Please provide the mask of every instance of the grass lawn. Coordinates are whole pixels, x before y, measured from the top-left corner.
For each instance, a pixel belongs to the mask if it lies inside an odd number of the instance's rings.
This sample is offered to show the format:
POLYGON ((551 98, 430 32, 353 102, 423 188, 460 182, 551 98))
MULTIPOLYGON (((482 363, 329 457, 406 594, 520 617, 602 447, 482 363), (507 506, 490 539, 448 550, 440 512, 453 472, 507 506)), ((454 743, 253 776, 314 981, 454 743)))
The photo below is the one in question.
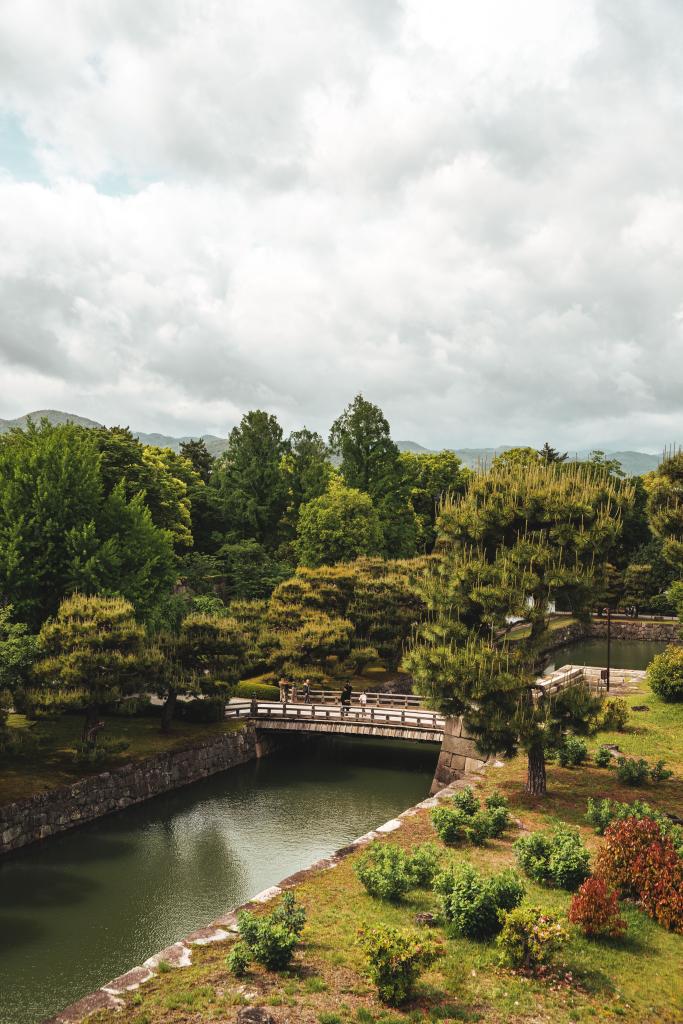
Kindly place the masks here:
POLYGON ((103 735, 109 739, 128 742, 129 748, 96 767, 85 767, 75 764, 73 755, 81 735, 82 719, 80 715, 68 715, 31 722, 22 715, 11 715, 8 723, 10 727, 30 730, 39 745, 25 756, 0 760, 0 805, 66 784, 72 783, 85 776, 99 772, 167 750, 182 748, 215 735, 241 727, 240 723, 234 721, 214 724, 191 724, 179 721, 173 723, 172 733, 168 736, 161 735, 158 717, 143 717, 137 718, 109 717, 103 735))
MULTIPOLYGON (((306 1024, 361 1024, 440 1021, 481 1021, 490 1024, 561 1024, 572 1022, 622 1021, 634 1024, 672 1024, 683 1021, 683 936, 666 932, 631 903, 622 904, 629 930, 621 940, 589 941, 572 929, 571 940, 557 960, 562 972, 553 981, 522 977, 498 966, 495 944, 447 938, 438 926, 431 933, 442 940, 446 955, 421 979, 415 1001, 401 1011, 383 1008, 363 972, 362 956, 355 942, 358 927, 371 922, 413 927, 416 912, 438 909, 435 895, 417 890, 396 906, 370 899, 353 874, 354 854, 333 870, 309 874, 295 891, 309 915, 303 941, 291 971, 281 976, 254 967, 242 981, 232 977, 224 965, 229 943, 194 948, 192 967, 168 970, 127 997, 121 1012, 97 1014, 92 1024, 173 1024, 235 1021, 240 1004, 265 1005, 276 1021, 306 1024)), ((663 756, 675 771, 675 778, 662 784, 635 789, 616 785, 612 771, 590 767, 567 769, 549 765, 547 799, 530 799, 523 792, 525 764, 521 757, 488 772, 480 787, 483 796, 496 787, 508 796, 513 814, 525 829, 535 830, 560 819, 579 825, 591 852, 602 842, 583 821, 587 797, 613 796, 621 800, 643 799, 666 810, 683 813, 683 705, 665 705, 649 693, 628 697, 630 704, 648 703, 650 711, 632 714, 632 728, 626 733, 602 734, 590 742, 594 751, 601 742, 617 742, 623 751, 655 760, 663 756)), ((520 833, 518 825, 501 840, 490 841, 486 847, 442 848, 444 862, 466 858, 486 872, 516 864, 511 844, 520 833)), ((427 811, 404 820, 402 828, 377 842, 397 842, 405 846, 435 838, 427 811)), ((567 892, 540 887, 526 879, 528 901, 565 914, 571 898, 567 892)))

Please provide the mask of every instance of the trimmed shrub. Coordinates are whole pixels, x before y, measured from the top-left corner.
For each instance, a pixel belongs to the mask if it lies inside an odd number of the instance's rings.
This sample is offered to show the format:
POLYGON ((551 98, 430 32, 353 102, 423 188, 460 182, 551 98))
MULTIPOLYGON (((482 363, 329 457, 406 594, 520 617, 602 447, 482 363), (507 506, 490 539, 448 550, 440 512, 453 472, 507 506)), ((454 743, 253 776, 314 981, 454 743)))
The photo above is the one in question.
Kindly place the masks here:
POLYGON ((433 843, 427 842, 414 848, 409 858, 409 869, 413 885, 418 888, 427 888, 431 886, 438 869, 442 851, 433 843))
POLYGON ((453 795, 452 802, 455 808, 462 811, 468 816, 472 816, 480 810, 480 800, 475 796, 471 787, 467 786, 462 790, 453 795))
POLYGON ((226 965, 231 973, 237 977, 243 977, 247 972, 251 962, 251 954, 248 945, 243 941, 238 941, 233 947, 230 953, 226 959, 226 965))
POLYGON ((358 941, 364 951, 368 966, 368 975, 377 988, 380 1001, 392 1006, 400 1006, 412 996, 419 974, 431 965, 443 952, 434 940, 416 932, 384 926, 361 929, 358 934, 358 941))
POLYGON ((643 785, 647 782, 650 775, 650 770, 647 761, 641 758, 636 760, 631 758, 619 757, 616 763, 616 775, 619 782, 625 785, 636 787, 643 785))
POLYGON ((584 762, 587 756, 587 745, 583 740, 576 736, 567 736, 557 752, 559 765, 563 767, 570 767, 577 766, 584 762))
POLYGON ((606 698, 600 710, 591 722, 591 731, 624 731, 629 720, 630 710, 626 701, 622 698, 606 698))
POLYGON ((678 702, 683 701, 683 647, 676 645, 669 645, 662 653, 655 656, 649 666, 647 672, 647 680, 653 692, 666 702, 678 702))
POLYGON ((499 931, 501 926, 500 911, 512 909, 520 903, 524 895, 524 886, 516 874, 510 870, 485 878, 469 863, 461 863, 455 868, 436 876, 434 888, 441 898, 442 913, 448 934, 457 937, 461 936, 479 940, 488 939, 499 931))
POLYGON ((568 934, 555 914, 543 912, 535 905, 513 909, 503 915, 502 929, 497 941, 502 960, 514 968, 532 970, 550 961, 554 954, 568 941, 568 934))
POLYGON ((485 802, 488 810, 493 810, 498 808, 502 808, 508 811, 509 805, 508 799, 497 790, 494 790, 485 802))
POLYGON ((358 859, 354 866, 355 874, 370 895, 379 899, 395 902, 401 899, 415 883, 411 859, 404 849, 392 843, 373 843, 358 859))
POLYGON ((605 768, 610 768, 612 761, 612 755, 610 750, 603 746, 601 746, 594 756, 594 762, 596 767, 605 768))
POLYGON ((662 838, 658 823, 650 817, 639 818, 629 817, 623 820, 616 820, 605 829, 605 845, 597 855, 594 873, 622 895, 639 896, 639 882, 635 872, 635 865, 652 844, 662 838))
POLYGON ((589 873, 589 853, 577 830, 565 825, 558 825, 549 833, 533 833, 516 841, 514 847, 521 868, 532 879, 543 884, 551 885, 571 891, 577 888, 589 873))
POLYGON ((238 925, 241 938, 246 945, 252 958, 270 970, 284 970, 289 966, 295 948, 299 941, 305 922, 305 911, 296 901, 292 893, 285 893, 282 902, 269 916, 257 916, 247 910, 238 914, 238 925))
POLYGON ((578 925, 586 937, 618 937, 628 928, 626 922, 621 916, 616 892, 608 887, 603 878, 589 877, 581 886, 578 891, 572 898, 568 915, 570 922, 578 925))
POLYGON ((259 682, 241 681, 234 690, 234 696, 249 699, 254 697, 260 700, 273 701, 279 700, 279 689, 277 686, 259 682))
POLYGON ((470 840, 474 845, 481 846, 485 844, 487 839, 491 836, 491 817, 489 811, 477 811, 469 820, 468 836, 470 840))
POLYGON ((488 821, 489 835, 493 838, 497 838, 501 836, 509 826, 510 821, 507 807, 499 805, 491 808, 488 812, 488 821))
POLYGON ((650 769, 650 779, 653 784, 657 784, 670 778, 673 776, 673 771, 665 768, 665 761, 660 759, 650 769))
POLYGON ((443 807, 438 807, 431 811, 431 821, 440 839, 451 846, 466 841, 468 837, 470 818, 464 811, 443 807))

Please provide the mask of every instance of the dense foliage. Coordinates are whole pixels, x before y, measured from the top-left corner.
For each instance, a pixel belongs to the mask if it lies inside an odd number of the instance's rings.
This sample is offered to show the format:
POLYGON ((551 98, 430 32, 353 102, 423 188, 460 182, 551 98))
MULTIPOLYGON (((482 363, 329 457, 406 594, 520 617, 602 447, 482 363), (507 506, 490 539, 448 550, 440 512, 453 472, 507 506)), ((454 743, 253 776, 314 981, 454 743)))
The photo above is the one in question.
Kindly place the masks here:
POLYGON ((366 927, 359 932, 358 941, 366 956, 368 975, 377 988, 380 1000, 390 1006, 400 1006, 412 996, 419 975, 442 955, 442 948, 433 940, 412 931, 385 926, 366 927))
POLYGON ((524 895, 524 885, 514 871, 506 870, 491 876, 484 876, 468 862, 460 862, 457 866, 437 875, 434 881, 434 889, 440 898, 442 914, 448 935, 479 940, 488 939, 501 930, 501 911, 510 911, 520 904, 524 895))
POLYGON ((654 657, 647 670, 647 681, 654 692, 666 702, 678 702, 683 701, 683 646, 669 645, 664 651, 654 657))
POLYGON ((517 840, 514 845, 519 865, 528 877, 539 883, 554 886, 573 891, 589 876, 589 853, 582 841, 578 830, 565 825, 558 825, 550 833, 534 832, 517 840))

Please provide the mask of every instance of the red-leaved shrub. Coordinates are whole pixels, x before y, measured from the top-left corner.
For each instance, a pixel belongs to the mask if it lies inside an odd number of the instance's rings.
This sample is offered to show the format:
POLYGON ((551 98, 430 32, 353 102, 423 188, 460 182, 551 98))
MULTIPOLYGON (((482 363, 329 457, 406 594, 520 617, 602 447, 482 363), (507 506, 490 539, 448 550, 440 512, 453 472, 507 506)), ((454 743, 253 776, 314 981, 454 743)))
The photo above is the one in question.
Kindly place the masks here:
POLYGON ((634 866, 634 874, 639 881, 639 895, 641 903, 646 912, 662 926, 672 931, 683 933, 683 862, 669 837, 664 837, 654 843, 638 857, 634 866))
POLYGON ((658 824, 651 818, 645 817, 641 819, 629 818, 611 823, 607 828, 604 836, 605 844, 597 855, 594 874, 604 880, 609 887, 613 888, 621 895, 639 896, 640 888, 638 874, 635 870, 636 863, 655 841, 661 840, 661 832, 658 824))
POLYGON ((657 822, 647 817, 639 820, 632 818, 612 823, 605 832, 605 845, 597 856, 595 875, 622 894, 635 896, 648 914, 665 928, 683 933, 683 861, 669 836, 663 836, 657 822))
POLYGON ((604 936, 618 936, 626 930, 627 924, 621 916, 616 892, 608 887, 603 878, 589 877, 581 886, 572 899, 568 916, 571 922, 579 925, 585 935, 589 937, 604 936))

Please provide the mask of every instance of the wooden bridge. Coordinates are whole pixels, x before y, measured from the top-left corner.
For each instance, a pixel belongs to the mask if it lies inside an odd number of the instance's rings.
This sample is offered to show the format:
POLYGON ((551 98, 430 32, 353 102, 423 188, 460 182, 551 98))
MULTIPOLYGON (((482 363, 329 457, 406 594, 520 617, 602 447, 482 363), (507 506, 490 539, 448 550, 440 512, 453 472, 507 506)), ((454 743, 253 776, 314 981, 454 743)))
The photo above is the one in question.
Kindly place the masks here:
POLYGON ((411 695, 368 694, 368 703, 365 707, 359 703, 356 694, 350 705, 340 705, 338 696, 325 691, 327 699, 320 701, 318 693, 312 696, 311 703, 284 703, 254 699, 250 700, 233 700, 226 707, 226 719, 248 718, 261 730, 283 732, 316 733, 378 737, 441 744, 444 735, 445 721, 443 716, 424 708, 421 700, 411 695))

